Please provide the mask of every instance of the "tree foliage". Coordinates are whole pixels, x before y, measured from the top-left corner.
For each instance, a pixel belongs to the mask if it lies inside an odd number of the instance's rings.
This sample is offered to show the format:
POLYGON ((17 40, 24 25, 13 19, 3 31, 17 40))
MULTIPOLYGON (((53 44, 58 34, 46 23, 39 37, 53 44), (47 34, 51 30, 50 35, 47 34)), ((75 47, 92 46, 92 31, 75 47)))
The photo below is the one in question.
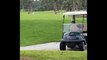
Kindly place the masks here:
POLYGON ((54 10, 55 12, 61 10, 71 11, 76 10, 87 10, 87 0, 34 0, 36 1, 32 0, 20 0, 20 9, 29 10, 37 11, 37 10, 41 11, 39 10, 54 10))

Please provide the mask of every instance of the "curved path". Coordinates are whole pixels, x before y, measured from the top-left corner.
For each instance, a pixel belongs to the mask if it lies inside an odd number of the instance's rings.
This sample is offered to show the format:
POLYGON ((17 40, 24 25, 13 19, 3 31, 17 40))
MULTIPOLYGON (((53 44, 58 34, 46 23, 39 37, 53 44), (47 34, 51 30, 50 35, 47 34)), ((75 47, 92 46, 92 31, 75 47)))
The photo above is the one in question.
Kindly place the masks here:
MULTIPOLYGON (((20 47, 20 50, 60 50, 59 47, 60 42, 50 42, 52 43, 48 43, 42 44, 34 45, 22 47, 20 47)), ((67 50, 71 50, 71 49, 66 47, 67 50)), ((75 49, 74 48, 74 50, 75 50, 75 49)))

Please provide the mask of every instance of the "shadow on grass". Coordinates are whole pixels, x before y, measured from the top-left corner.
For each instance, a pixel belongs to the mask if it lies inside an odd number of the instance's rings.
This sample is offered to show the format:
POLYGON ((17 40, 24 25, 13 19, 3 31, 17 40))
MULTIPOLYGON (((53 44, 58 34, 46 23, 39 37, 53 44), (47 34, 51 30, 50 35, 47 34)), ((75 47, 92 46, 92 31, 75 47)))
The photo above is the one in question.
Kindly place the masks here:
MULTIPOLYGON (((72 49, 67 47, 67 50, 70 51, 80 51, 78 46, 74 48, 72 48, 72 49)), ((87 50, 87 46, 85 46, 85 50, 87 50)))

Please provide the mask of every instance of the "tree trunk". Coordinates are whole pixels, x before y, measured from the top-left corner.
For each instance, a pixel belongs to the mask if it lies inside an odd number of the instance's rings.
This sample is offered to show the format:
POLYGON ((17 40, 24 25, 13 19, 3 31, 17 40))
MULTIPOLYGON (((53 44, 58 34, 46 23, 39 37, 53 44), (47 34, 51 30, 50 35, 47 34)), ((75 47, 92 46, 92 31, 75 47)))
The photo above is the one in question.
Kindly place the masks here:
POLYGON ((56 15, 57 13, 57 2, 54 2, 54 11, 56 15))
POLYGON ((32 2, 30 2, 29 5, 28 10, 28 14, 31 14, 32 12, 32 2))

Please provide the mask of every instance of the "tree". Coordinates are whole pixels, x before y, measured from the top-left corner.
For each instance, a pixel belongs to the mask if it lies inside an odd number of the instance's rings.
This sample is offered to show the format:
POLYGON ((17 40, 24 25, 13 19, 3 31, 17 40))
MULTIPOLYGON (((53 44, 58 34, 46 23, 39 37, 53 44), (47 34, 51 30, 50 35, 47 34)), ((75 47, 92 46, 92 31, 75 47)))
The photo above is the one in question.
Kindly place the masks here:
POLYGON ((28 0, 20 0, 20 9, 24 9, 24 3, 28 0))

